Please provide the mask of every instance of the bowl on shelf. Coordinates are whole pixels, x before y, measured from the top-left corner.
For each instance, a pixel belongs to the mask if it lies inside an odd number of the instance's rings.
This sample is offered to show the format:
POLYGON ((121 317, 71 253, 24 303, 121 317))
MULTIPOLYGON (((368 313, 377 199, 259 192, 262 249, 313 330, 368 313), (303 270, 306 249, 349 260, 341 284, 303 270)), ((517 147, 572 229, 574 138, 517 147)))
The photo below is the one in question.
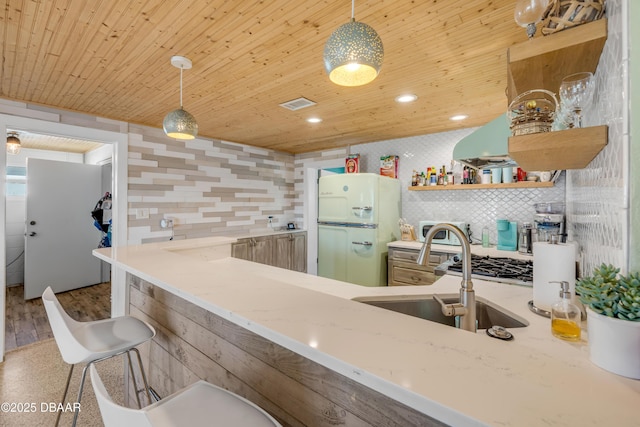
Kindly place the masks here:
POLYGON ((527 179, 527 181, 534 182, 538 180, 538 177, 536 176, 528 176, 527 179))

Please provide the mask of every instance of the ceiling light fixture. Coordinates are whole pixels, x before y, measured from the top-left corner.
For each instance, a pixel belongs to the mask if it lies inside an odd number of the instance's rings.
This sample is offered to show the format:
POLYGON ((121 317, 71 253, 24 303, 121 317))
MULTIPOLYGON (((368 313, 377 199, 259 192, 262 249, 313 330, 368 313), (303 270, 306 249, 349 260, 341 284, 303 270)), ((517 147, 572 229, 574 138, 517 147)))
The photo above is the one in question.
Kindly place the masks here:
POLYGON ((381 38, 371 26, 360 22, 356 22, 354 16, 354 0, 352 0, 352 14, 350 22, 342 25, 331 34, 324 47, 324 58, 325 68, 332 82, 342 86, 359 86, 369 83, 375 79, 379 73, 383 61, 384 51, 381 38))
POLYGON ((401 103, 407 103, 415 101, 418 97, 414 94, 404 94, 406 95, 401 95, 396 97, 395 100, 396 102, 401 103))
POLYGON ((322 119, 317 117, 311 117, 307 119, 307 122, 312 123, 318 123, 322 122, 322 119))
POLYGON ((450 116, 450 120, 454 121, 458 121, 463 120, 469 117, 467 116, 469 115, 460 114, 462 115, 455 115, 451 117, 450 116))
POLYGON ((189 113, 183 109, 182 86, 182 79, 183 69, 192 69, 192 62, 185 57, 179 56, 173 56, 170 63, 175 67, 180 69, 180 108, 168 113, 163 120, 163 128, 166 135, 172 138, 183 140, 190 140, 195 138, 198 132, 198 126, 194 117, 189 113))
POLYGON ((16 132, 9 132, 8 137, 7 135, 6 147, 7 153, 12 154, 14 155, 19 153, 21 148, 21 142, 16 132))

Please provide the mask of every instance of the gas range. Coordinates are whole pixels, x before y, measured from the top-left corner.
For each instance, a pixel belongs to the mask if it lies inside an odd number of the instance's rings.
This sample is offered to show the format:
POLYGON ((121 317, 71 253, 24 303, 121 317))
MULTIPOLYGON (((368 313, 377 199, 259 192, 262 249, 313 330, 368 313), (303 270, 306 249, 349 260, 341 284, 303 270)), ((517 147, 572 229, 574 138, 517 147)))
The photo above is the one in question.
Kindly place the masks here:
MULTIPOLYGON (((472 278, 490 281, 494 281, 525 286, 533 286, 533 261, 501 257, 479 256, 472 253, 471 258, 472 278)), ((460 255, 456 255, 448 261, 442 264, 440 269, 442 274, 449 274, 462 276, 462 264, 460 255)))

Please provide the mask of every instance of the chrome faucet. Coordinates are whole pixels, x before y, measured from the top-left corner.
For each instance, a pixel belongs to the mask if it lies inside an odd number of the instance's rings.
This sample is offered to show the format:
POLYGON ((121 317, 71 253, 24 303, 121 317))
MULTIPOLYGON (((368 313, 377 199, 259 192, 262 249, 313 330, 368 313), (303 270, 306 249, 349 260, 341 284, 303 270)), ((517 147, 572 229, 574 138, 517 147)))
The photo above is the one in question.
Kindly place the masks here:
POLYGON ((438 231, 447 230, 455 235, 461 243, 462 249, 462 277, 459 303, 451 304, 445 304, 439 297, 433 296, 441 305, 443 314, 447 316, 460 316, 459 328, 473 332, 477 331, 475 295, 471 278, 471 252, 469 242, 466 235, 457 227, 453 225, 441 223, 430 228, 426 236, 417 260, 418 264, 425 266, 427 265, 433 237, 438 231))

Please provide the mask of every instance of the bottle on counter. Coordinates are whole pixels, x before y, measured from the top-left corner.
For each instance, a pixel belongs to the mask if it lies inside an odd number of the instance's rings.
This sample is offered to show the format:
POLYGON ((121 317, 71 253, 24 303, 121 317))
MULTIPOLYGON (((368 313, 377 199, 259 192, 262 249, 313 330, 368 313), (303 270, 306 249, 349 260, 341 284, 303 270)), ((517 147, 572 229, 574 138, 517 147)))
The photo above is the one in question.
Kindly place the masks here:
POLYGON ((484 226, 482 230, 482 245, 485 249, 486 248, 490 247, 489 235, 489 231, 488 227, 484 226))
POLYGON ((569 284, 566 280, 559 282, 548 282, 551 283, 560 283, 561 287, 559 295, 561 299, 551 306, 551 324, 552 334, 556 337, 564 340, 573 341, 579 341, 581 338, 581 312, 577 305, 574 304, 571 299, 572 297, 569 284))

